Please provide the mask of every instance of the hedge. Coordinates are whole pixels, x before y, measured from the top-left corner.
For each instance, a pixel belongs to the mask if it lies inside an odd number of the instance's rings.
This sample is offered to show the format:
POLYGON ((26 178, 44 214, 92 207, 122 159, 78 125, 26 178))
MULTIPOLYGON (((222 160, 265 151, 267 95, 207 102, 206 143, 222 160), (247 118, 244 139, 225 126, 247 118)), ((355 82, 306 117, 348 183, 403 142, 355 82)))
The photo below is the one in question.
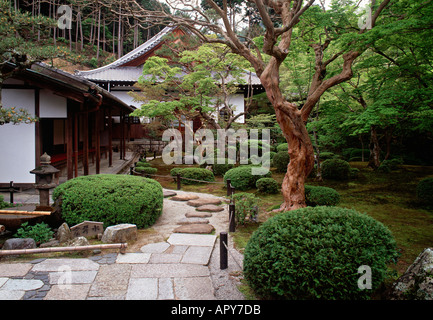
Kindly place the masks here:
POLYGON ((249 285, 261 299, 318 299, 329 300, 349 299, 354 300, 370 298, 372 292, 380 286, 386 275, 389 262, 395 263, 398 257, 397 245, 390 231, 381 223, 366 215, 351 209, 321 206, 323 207, 308 207, 279 214, 267 220, 253 233, 246 246, 244 253, 244 276, 249 285), (358 286, 358 281, 362 275, 358 271, 361 266, 370 266, 372 274, 372 290, 361 290, 358 286))
POLYGON ((326 179, 342 180, 346 180, 349 179, 350 171, 350 164, 346 161, 338 159, 327 159, 329 160, 325 160, 322 164, 322 177, 326 179))
MULTIPOLYGON (((252 170, 255 166, 245 165, 241 165, 243 166, 236 167, 227 171, 224 176, 224 182, 226 186, 227 179, 231 179, 231 185, 237 190, 247 190, 255 188, 257 180, 264 177, 271 177, 271 171, 263 170, 263 175, 253 175, 252 170)), ((261 168, 256 166, 257 169, 261 168)))
POLYGON ((327 187, 317 186, 313 186, 305 185, 305 192, 306 204, 309 206, 336 206, 340 201, 340 196, 338 192, 334 189, 327 187))
POLYGON ((256 186, 259 192, 267 194, 275 194, 279 192, 280 186, 275 179, 269 178, 261 178, 256 181, 256 186))
POLYGON ((418 184, 416 190, 416 195, 418 200, 422 203, 433 205, 433 178, 429 177, 429 178, 422 179, 418 184))
MULTIPOLYGON (((175 168, 171 169, 170 174, 175 177, 179 173, 181 177, 190 179, 207 181, 211 182, 215 181, 215 178, 213 172, 207 169, 203 168, 175 168)), ((186 184, 197 184, 204 183, 206 182, 201 182, 184 179, 181 179, 181 183, 186 184)))
POLYGON ((276 168, 276 171, 280 173, 284 173, 287 171, 287 167, 290 161, 290 157, 287 151, 278 151, 274 156, 272 160, 272 166, 276 168))
POLYGON ((117 175, 102 174, 98 175, 84 176, 72 179, 56 187, 53 192, 53 200, 59 204, 62 218, 70 225, 74 225, 87 220, 104 222, 104 227, 124 223, 129 223, 137 225, 137 228, 145 228, 153 224, 162 213, 163 203, 163 194, 161 185, 156 180, 130 175, 117 175))

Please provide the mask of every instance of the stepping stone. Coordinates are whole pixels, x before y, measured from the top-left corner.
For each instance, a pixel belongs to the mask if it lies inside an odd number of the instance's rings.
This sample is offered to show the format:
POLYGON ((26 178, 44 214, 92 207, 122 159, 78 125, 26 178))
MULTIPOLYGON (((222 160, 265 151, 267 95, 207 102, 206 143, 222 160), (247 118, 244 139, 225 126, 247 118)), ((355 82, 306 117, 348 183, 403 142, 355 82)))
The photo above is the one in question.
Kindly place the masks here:
POLYGON ((167 240, 168 243, 175 247, 178 246, 209 246, 213 247, 216 241, 217 236, 215 235, 211 235, 189 234, 185 234, 173 233, 167 240))
POLYGON ((224 210, 224 208, 216 205, 204 205, 196 208, 197 211, 214 212, 219 212, 224 210))
POLYGON ((190 218, 183 218, 177 222, 181 225, 194 224, 205 224, 209 223, 209 220, 204 218, 197 217, 194 217, 190 218))
POLYGON ((189 205, 195 207, 199 207, 205 205, 218 205, 222 203, 223 202, 219 199, 213 199, 207 198, 209 199, 202 199, 190 200, 186 203, 189 205))
POLYGON ((201 218, 212 217, 212 213, 208 212, 201 212, 195 211, 197 212, 190 212, 185 214, 185 217, 190 218, 201 218))
POLYGON ((140 251, 144 253, 162 253, 170 247, 170 245, 166 242, 159 242, 157 243, 153 243, 145 245, 142 247, 141 247, 140 251))
POLYGON ((194 200, 199 198, 199 196, 192 194, 181 194, 174 196, 170 198, 170 200, 177 201, 185 201, 194 200))
POLYGON ((164 198, 169 197, 176 196, 177 194, 176 192, 169 190, 163 190, 163 194, 164 198))
POLYGON ((177 233, 184 233, 203 234, 207 234, 211 233, 214 229, 213 225, 207 224, 192 224, 188 225, 184 225, 177 228, 172 232, 177 233))

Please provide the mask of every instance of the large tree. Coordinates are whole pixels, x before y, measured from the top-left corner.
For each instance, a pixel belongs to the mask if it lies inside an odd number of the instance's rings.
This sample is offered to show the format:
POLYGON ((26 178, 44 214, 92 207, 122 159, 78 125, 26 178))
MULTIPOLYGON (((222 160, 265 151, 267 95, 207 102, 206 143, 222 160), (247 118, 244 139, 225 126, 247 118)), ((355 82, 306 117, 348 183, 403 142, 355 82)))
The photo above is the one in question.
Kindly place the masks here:
POLYGON ((222 1, 222 6, 211 0, 205 0, 219 19, 216 24, 214 17, 210 17, 196 2, 179 0, 175 1, 167 0, 167 3, 175 9, 176 4, 182 3, 181 9, 190 15, 169 15, 162 11, 151 12, 144 10, 134 1, 128 2, 128 11, 138 19, 153 19, 155 23, 169 20, 173 24, 182 26, 205 42, 212 43, 221 43, 230 48, 232 52, 247 59, 258 75, 274 108, 277 121, 289 146, 290 161, 282 186, 284 201, 279 210, 291 210, 306 206, 304 190, 304 182, 314 165, 314 150, 306 128, 306 124, 313 109, 320 98, 328 89, 350 79, 353 74, 351 67, 355 60, 369 47, 377 29, 381 29, 380 16, 391 3, 392 0, 372 1, 371 12, 365 24, 361 24, 356 13, 357 6, 354 1, 334 1, 328 9, 320 0, 321 6, 313 6, 314 0, 305 1, 299 0, 252 0, 246 1, 253 6, 260 17, 265 30, 262 43, 262 47, 258 47, 252 39, 238 36, 229 15, 230 8, 226 0, 222 1), (310 37, 308 43, 314 56, 314 69, 306 99, 302 106, 288 100, 280 87, 280 74, 281 66, 291 51, 295 32, 304 38, 310 37), (337 72, 329 74, 328 69, 332 64, 337 72), (217 37, 208 37, 209 33, 217 34, 217 37))

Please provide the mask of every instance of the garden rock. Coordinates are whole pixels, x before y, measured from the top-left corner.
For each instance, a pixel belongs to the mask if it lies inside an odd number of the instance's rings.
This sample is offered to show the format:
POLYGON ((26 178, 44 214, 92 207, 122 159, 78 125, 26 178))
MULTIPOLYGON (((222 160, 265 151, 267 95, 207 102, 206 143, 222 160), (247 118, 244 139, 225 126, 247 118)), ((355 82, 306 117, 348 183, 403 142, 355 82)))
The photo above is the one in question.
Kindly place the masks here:
POLYGON ((201 218, 212 217, 212 214, 209 212, 199 212, 195 211, 197 212, 189 212, 185 214, 185 217, 190 218, 201 218))
POLYGON ((164 198, 169 197, 176 196, 177 194, 176 192, 169 190, 163 190, 163 194, 164 198))
POLYGON ((209 220, 204 218, 197 217, 193 217, 191 218, 184 218, 178 221, 178 224, 182 225, 191 224, 208 224, 209 222, 209 220))
POLYGON ((181 194, 174 196, 170 198, 170 200, 177 201, 185 201, 194 200, 199 198, 199 196, 192 194, 181 194))
POLYGON ((81 246, 86 246, 90 245, 90 244, 86 237, 82 236, 80 236, 68 241, 67 244, 68 246, 72 246, 76 247, 81 246))
POLYGON ((219 212, 224 210, 224 208, 216 205, 204 205, 196 208, 197 211, 214 212, 219 212))
POLYGON ((36 244, 34 239, 30 238, 12 238, 7 240, 6 240, 3 245, 2 250, 12 250, 27 249, 31 249, 36 248, 36 244))
POLYGON ((213 225, 207 224, 190 224, 188 225, 183 225, 179 227, 174 230, 174 233, 185 233, 204 234, 210 234, 214 229, 213 225))
POLYGON ((387 297, 392 300, 433 300, 433 248, 427 248, 418 256, 414 262, 400 278, 393 284, 391 289, 387 297))
POLYGON ((205 199, 204 198, 200 199, 190 200, 186 203, 189 205, 195 207, 199 207, 205 205, 217 205, 221 204, 221 200, 219 199, 205 199))
POLYGON ((124 242, 133 241, 137 239, 137 226, 133 224, 120 224, 118 225, 110 226, 106 228, 102 237, 101 241, 104 243, 120 243, 124 242))
POLYGON ((58 229, 56 234, 56 238, 60 243, 64 243, 74 238, 73 237, 72 232, 71 232, 67 223, 63 223, 58 229))

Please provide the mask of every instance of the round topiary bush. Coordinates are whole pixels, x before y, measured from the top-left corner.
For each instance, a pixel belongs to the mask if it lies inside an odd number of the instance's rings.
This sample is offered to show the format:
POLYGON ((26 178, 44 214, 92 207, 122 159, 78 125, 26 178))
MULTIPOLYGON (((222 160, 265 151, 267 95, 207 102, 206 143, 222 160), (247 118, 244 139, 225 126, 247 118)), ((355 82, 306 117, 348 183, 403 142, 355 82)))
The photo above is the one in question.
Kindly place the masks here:
POLYGON ((263 298, 290 299, 368 299, 372 293, 383 281, 387 272, 387 265, 392 262, 396 262, 398 256, 396 243, 391 233, 384 225, 365 214, 360 213, 354 210, 334 207, 309 207, 279 214, 263 223, 253 234, 247 244, 244 254, 244 275, 249 285, 257 295, 263 298), (357 286, 362 274, 358 273, 361 266, 371 267, 372 283, 372 290, 366 289, 362 290, 357 286))
POLYGON ((140 171, 137 170, 139 168, 136 168, 136 171, 137 171, 141 173, 141 174, 145 176, 150 177, 150 175, 157 174, 155 173, 159 170, 157 168, 149 167, 142 167, 141 166, 140 171))
MULTIPOLYGON (((203 168, 183 168, 179 170, 175 170, 174 173, 179 173, 182 178, 187 178, 185 179, 181 179, 182 184, 197 184, 204 183, 206 182, 192 181, 195 180, 207 181, 211 182, 215 181, 215 178, 213 172, 207 169, 203 168), (189 179, 193 179, 194 180, 189 180, 189 179)), ((173 170, 172 168, 171 172, 171 174, 173 170)))
POLYGON ((287 151, 278 151, 274 156, 272 160, 273 167, 275 167, 277 172, 284 173, 287 171, 287 167, 290 161, 290 157, 287 151))
POLYGON ((416 195, 418 200, 422 203, 433 205, 433 178, 428 178, 422 179, 418 184, 416 190, 416 195))
POLYGON ((137 176, 127 175, 117 175, 102 174, 98 175, 84 176, 72 179, 56 187, 53 192, 53 200, 60 206, 61 216, 69 225, 74 225, 87 220, 103 222, 105 227, 123 223, 129 223, 134 224, 139 228, 145 228, 153 224, 162 213, 163 203, 163 194, 161 185, 154 180, 137 176))
MULTIPOLYGON (((227 171, 224 176, 224 182, 226 186, 227 179, 231 179, 231 185, 237 190, 246 190, 255 188, 257 180, 264 177, 271 177, 271 172, 267 170, 263 170, 263 174, 259 175, 257 174, 253 174, 252 170, 255 166, 245 165, 241 165, 243 166, 236 167, 227 171)), ((256 169, 260 170, 260 167, 256 167, 256 169)))
POLYGON ((276 180, 271 178, 261 178, 256 182, 256 186, 259 192, 267 194, 275 194, 279 192, 279 189, 280 187, 276 180))
POLYGON ((306 204, 309 206, 333 206, 337 205, 340 201, 340 196, 338 192, 334 189, 328 187, 316 186, 311 186, 305 185, 305 192, 306 204))
POLYGON ((349 178, 350 170, 350 164, 346 161, 339 159, 327 159, 329 160, 325 160, 322 164, 322 177, 326 179, 342 180, 346 180, 349 178))
POLYGON ((282 143, 280 144, 276 147, 277 153, 280 152, 284 151, 285 152, 287 153, 288 151, 288 143, 282 143))

